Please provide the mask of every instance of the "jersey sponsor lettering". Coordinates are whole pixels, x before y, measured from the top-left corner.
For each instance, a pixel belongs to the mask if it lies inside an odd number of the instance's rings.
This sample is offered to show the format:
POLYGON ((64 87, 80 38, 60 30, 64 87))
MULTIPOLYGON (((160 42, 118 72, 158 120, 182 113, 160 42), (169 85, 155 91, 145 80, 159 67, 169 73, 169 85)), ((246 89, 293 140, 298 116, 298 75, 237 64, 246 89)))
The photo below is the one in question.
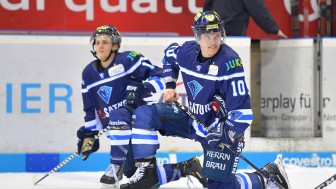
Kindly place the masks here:
POLYGON ((226 164, 216 162, 206 161, 206 165, 204 165, 208 168, 213 169, 225 170, 226 164))
POLYGON ((223 161, 226 162, 231 159, 231 156, 232 155, 217 151, 207 150, 205 155, 206 157, 205 167, 216 170, 225 170, 226 166, 226 163, 223 163, 223 161))
POLYGON ((228 70, 232 69, 236 67, 243 67, 241 59, 232 59, 234 60, 230 60, 230 61, 225 63, 226 67, 226 70, 228 70))
POLYGON ((232 172, 230 173, 236 174, 238 166, 239 160, 240 158, 239 157, 235 157, 235 159, 233 165, 232 172))
POLYGON ((134 61, 134 58, 139 55, 140 55, 140 53, 135 51, 131 51, 128 55, 127 58, 128 58, 132 61, 134 61))
POLYGON ((206 155, 206 156, 210 156, 208 157, 224 160, 230 160, 231 155, 229 154, 224 153, 216 151, 207 150, 206 155))
POLYGON ((172 72, 172 69, 165 69, 164 68, 163 73, 167 73, 172 72))
POLYGON ((211 105, 210 103, 205 105, 195 103, 191 102, 189 102, 189 110, 194 114, 203 115, 211 110, 211 105))
POLYGON ((109 112, 113 110, 117 109, 121 107, 125 104, 126 104, 126 100, 124 100, 122 101, 117 103, 103 108, 104 115, 105 117, 109 117, 110 116, 109 112))
POLYGON ((123 125, 127 125, 128 124, 124 121, 119 120, 115 121, 110 121, 109 124, 115 126, 123 125))
MULTIPOLYGON (((236 174, 238 167, 238 165, 240 157, 236 156, 234 161, 232 171, 233 174, 236 174)), ((236 151, 239 153, 241 153, 243 148, 244 148, 244 144, 246 143, 242 142, 238 142, 237 149, 236 151)))

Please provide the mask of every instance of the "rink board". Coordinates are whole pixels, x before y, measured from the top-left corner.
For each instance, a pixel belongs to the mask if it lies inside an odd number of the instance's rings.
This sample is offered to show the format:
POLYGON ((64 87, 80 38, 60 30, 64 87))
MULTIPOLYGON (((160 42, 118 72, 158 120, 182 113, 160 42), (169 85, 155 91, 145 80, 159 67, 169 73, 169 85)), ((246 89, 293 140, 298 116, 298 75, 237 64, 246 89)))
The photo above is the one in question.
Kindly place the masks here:
MULTIPOLYGON (((0 127, 2 131, 0 137, 4 142, 0 143, 0 152, 5 153, 57 153, 72 152, 77 142, 76 132, 80 126, 84 124, 84 116, 81 93, 82 71, 88 63, 95 59, 90 52, 91 46, 89 42, 90 36, 64 36, 42 35, 0 35, 0 64, 4 69, 0 69, 0 127), (20 143, 12 139, 14 134, 20 137, 20 143)), ((165 47, 174 42, 181 43, 195 38, 191 37, 123 37, 120 51, 128 51, 132 50, 140 52, 151 60, 153 64, 161 66, 165 47)), ((226 43, 239 53, 244 63, 247 83, 250 83, 250 38, 246 37, 236 38, 227 38, 226 43)), ((201 151, 200 145, 185 139, 183 145, 179 145, 174 137, 166 137, 160 140, 162 151, 201 151)), ((183 83, 176 88, 182 103, 186 104, 186 96, 183 83)), ((105 152, 110 151, 110 145, 102 145, 100 151, 105 152)))
POLYGON ((317 97, 316 75, 317 66, 314 52, 315 48, 314 39, 287 39, 285 40, 261 40, 260 44, 261 50, 261 105, 262 123, 263 131, 266 137, 291 138, 307 138, 316 136, 314 130, 317 123, 317 97))
MULTIPOLYGON (((262 167, 267 163, 275 160, 277 156, 281 156, 285 165, 292 165, 302 167, 309 167, 313 168, 318 167, 332 167, 336 168, 336 152, 258 152, 246 152, 242 155, 258 167, 262 167)), ((59 164, 72 154, 63 153, 61 154, 0 154, 0 172, 48 172, 59 164)), ((109 163, 109 153, 93 153, 86 161, 82 161, 79 156, 74 158, 58 170, 60 172, 97 171, 104 171, 109 163)), ((157 161, 158 165, 164 164, 181 162, 190 158, 193 156, 202 156, 201 152, 184 152, 174 153, 162 152, 157 154, 157 161)), ((252 167, 242 160, 240 160, 239 169, 252 169, 252 167)))
MULTIPOLYGON (((322 112, 321 116, 321 120, 323 132, 323 139, 326 144, 335 144, 334 139, 336 135, 336 98, 335 93, 336 95, 335 84, 336 77, 335 70, 335 63, 334 59, 336 50, 336 38, 323 38, 322 43, 322 52, 321 79, 322 77, 321 86, 322 90, 321 101, 322 112)), ((335 150, 335 145, 325 145, 331 150, 335 150)))

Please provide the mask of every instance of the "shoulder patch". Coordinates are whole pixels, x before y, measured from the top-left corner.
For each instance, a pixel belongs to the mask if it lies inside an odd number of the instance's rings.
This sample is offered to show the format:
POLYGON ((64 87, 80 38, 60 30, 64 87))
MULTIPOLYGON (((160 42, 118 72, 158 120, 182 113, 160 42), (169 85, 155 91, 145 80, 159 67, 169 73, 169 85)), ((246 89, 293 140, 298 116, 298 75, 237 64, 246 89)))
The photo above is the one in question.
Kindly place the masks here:
POLYGON ((113 76, 120 73, 124 72, 125 70, 124 66, 122 64, 119 64, 115 65, 112 67, 108 69, 108 72, 109 76, 113 76))
POLYGON ((218 73, 219 68, 218 67, 217 65, 212 65, 212 63, 209 67, 208 72, 208 74, 213 75, 217 75, 218 73))

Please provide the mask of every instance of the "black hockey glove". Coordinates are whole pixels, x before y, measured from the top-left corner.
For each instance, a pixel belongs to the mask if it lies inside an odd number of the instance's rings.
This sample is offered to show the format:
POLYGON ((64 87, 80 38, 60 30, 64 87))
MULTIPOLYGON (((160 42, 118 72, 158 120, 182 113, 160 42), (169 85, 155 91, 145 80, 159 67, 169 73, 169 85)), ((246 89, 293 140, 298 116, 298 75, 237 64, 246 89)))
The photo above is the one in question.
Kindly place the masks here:
POLYGON ((94 136, 98 134, 99 131, 97 131, 85 130, 85 127, 83 125, 77 132, 78 141, 77 145, 78 149, 78 154, 82 154, 82 160, 86 160, 89 156, 91 154, 95 152, 99 149, 100 145, 99 143, 99 139, 94 140, 94 136), (92 144, 89 143, 92 142, 92 144))
POLYGON ((135 109, 140 106, 146 104, 146 103, 143 99, 152 95, 150 89, 146 88, 142 83, 138 82, 133 82, 129 85, 128 85, 126 89, 127 93, 127 98, 126 96, 127 101, 127 105, 135 109))
POLYGON ((206 137, 207 142, 210 147, 213 148, 223 148, 223 145, 221 145, 222 143, 231 144, 235 143, 236 140, 241 138, 243 135, 243 133, 234 132, 224 125, 224 122, 220 122, 220 123, 210 128, 206 137))

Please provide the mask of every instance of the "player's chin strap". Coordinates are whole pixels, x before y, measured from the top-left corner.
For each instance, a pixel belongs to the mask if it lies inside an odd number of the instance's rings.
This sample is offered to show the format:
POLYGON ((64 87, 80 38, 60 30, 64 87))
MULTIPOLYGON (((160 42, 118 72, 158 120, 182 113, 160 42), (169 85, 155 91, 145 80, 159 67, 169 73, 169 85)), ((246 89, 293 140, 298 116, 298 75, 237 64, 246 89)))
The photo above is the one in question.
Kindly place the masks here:
MULTIPOLYGON (((223 149, 222 150, 226 147, 237 156, 244 160, 247 163, 257 171, 258 173, 271 182, 272 182, 276 185, 281 189, 283 189, 283 188, 280 184, 273 180, 271 180, 269 176, 268 176, 264 173, 256 166, 250 161, 244 157, 241 153, 236 152, 230 145, 225 143, 222 143, 218 146, 223 149)), ((208 131, 208 127, 206 125, 182 105, 177 101, 175 101, 174 104, 180 108, 183 111, 187 114, 199 124, 203 127, 204 130, 208 131)))

